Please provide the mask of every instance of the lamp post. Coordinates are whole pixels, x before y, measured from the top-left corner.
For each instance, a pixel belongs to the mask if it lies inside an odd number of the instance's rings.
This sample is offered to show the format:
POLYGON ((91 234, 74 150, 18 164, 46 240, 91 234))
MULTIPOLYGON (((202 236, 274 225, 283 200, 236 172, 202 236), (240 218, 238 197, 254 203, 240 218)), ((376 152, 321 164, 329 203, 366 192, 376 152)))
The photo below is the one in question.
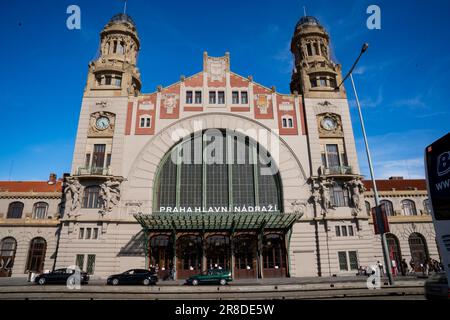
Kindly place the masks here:
POLYGON ((386 273, 388 277, 389 283, 390 285, 394 285, 394 281, 391 270, 390 265, 391 265, 387 243, 386 238, 386 234, 382 227, 382 221, 380 204, 379 197, 373 170, 373 166, 371 156, 367 139, 363 117, 357 93, 352 74, 353 71, 360 59, 362 55, 368 48, 368 44, 364 43, 359 55, 355 61, 351 68, 347 74, 336 88, 337 90, 349 76, 351 81, 355 97, 356 102, 365 145, 366 153, 368 161, 369 169, 373 186, 374 195, 376 212, 376 216, 380 230, 382 249, 383 254, 386 273))

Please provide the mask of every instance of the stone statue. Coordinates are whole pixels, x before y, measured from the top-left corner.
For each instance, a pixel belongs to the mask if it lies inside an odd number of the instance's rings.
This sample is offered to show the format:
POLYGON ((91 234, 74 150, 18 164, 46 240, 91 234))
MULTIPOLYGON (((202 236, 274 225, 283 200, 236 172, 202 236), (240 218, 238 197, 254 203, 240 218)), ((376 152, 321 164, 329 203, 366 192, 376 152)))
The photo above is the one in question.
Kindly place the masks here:
POLYGON ((113 206, 117 205, 120 199, 120 182, 111 178, 103 183, 100 187, 101 188, 100 193, 100 198, 102 205, 102 209, 99 211, 103 214, 105 214, 112 211, 113 206))
POLYGON ((360 212, 362 211, 360 197, 364 192, 366 190, 361 180, 357 178, 355 178, 345 183, 345 185, 351 192, 352 201, 354 209, 353 210, 354 215, 356 215, 360 212))
POLYGON ((303 216, 306 206, 307 205, 299 200, 293 200, 295 201, 291 202, 292 209, 292 213, 301 215, 302 216, 303 216))
POLYGON ((67 185, 65 193, 70 193, 71 203, 70 210, 70 214, 71 213, 75 212, 80 206, 80 199, 82 190, 82 186, 78 180, 79 179, 77 179, 73 177, 67 177, 66 179, 67 185))
POLYGON ((329 189, 334 180, 327 178, 320 177, 315 180, 311 180, 312 186, 312 194, 310 198, 310 203, 319 204, 322 209, 322 214, 325 215, 328 213, 328 209, 333 207, 331 200, 330 190, 329 189))

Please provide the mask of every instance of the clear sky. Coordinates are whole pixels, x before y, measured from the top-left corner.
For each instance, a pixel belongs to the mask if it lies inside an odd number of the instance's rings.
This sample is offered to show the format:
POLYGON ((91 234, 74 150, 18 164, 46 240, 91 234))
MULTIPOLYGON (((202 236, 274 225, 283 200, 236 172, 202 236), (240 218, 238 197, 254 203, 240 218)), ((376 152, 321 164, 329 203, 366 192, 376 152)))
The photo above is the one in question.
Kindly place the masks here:
MULTIPOLYGON (((370 47, 362 59, 354 76, 362 106, 377 178, 385 178, 395 175, 413 178, 424 176, 423 161, 423 148, 450 130, 450 112, 446 95, 450 92, 450 34, 447 29, 450 18, 450 1, 442 0, 414 1, 372 1, 358 0, 326 1, 322 0, 234 1, 147 1, 129 0, 127 13, 136 21, 142 45, 138 64, 142 74, 143 92, 153 92, 159 83, 165 86, 177 81, 182 74, 188 76, 202 70, 202 52, 206 51, 213 56, 221 56, 228 50, 231 54, 231 69, 242 76, 253 75, 255 81, 267 86, 275 85, 280 92, 288 93, 292 64, 292 59, 289 47, 295 24, 302 15, 304 5, 308 14, 317 17, 330 33, 333 53, 345 72, 349 69, 364 42, 368 42, 370 47), (366 26, 367 15, 366 8, 373 3, 381 7, 381 30, 369 30, 366 26)), ((1 46, 0 55, 0 180, 34 180, 47 179, 49 172, 56 172, 60 176, 70 168, 88 62, 95 57, 99 42, 99 32, 113 15, 124 10, 121 0, 71 0, 9 1, 1 0, 0 5, 2 16, 0 23, 1 46), (81 30, 67 30, 66 25, 66 9, 71 3, 81 7, 81 30)), ((359 122, 350 83, 346 83, 362 173, 368 175, 367 165, 359 122)))

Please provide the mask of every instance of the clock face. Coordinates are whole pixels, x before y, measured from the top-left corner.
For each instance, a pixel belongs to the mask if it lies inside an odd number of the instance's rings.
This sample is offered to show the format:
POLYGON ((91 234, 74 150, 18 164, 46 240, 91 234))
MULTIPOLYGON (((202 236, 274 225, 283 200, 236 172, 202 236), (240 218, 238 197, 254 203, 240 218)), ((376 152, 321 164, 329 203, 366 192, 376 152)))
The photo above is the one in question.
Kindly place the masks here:
POLYGON ((104 130, 108 128, 110 124, 110 122, 109 118, 102 116, 103 117, 99 117, 96 121, 96 128, 100 130, 104 130))
POLYGON ((330 117, 325 117, 321 122, 322 127, 326 130, 332 130, 336 129, 337 125, 336 121, 330 117))

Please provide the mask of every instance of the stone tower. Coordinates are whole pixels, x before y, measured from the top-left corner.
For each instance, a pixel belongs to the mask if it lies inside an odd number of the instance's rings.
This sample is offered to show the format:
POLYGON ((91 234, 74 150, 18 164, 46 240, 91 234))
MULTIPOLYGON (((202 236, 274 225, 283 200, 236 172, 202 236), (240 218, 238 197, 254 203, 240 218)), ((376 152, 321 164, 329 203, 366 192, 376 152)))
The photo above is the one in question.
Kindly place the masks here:
POLYGON ((136 65, 138 54, 140 47, 140 43, 135 25, 131 17, 125 14, 117 14, 109 21, 100 33, 100 45, 98 57, 89 64, 89 72, 85 95, 90 96, 119 96, 138 95, 141 89, 140 73, 136 65))
POLYGON ((304 16, 297 22, 291 44, 291 52, 293 53, 295 62, 291 80, 290 87, 292 93, 296 91, 305 95, 305 97, 345 97, 345 91, 343 87, 339 89, 335 89, 340 83, 342 77, 341 72, 341 66, 332 61, 330 53, 330 39, 328 34, 324 28, 317 19, 311 16, 304 16))

